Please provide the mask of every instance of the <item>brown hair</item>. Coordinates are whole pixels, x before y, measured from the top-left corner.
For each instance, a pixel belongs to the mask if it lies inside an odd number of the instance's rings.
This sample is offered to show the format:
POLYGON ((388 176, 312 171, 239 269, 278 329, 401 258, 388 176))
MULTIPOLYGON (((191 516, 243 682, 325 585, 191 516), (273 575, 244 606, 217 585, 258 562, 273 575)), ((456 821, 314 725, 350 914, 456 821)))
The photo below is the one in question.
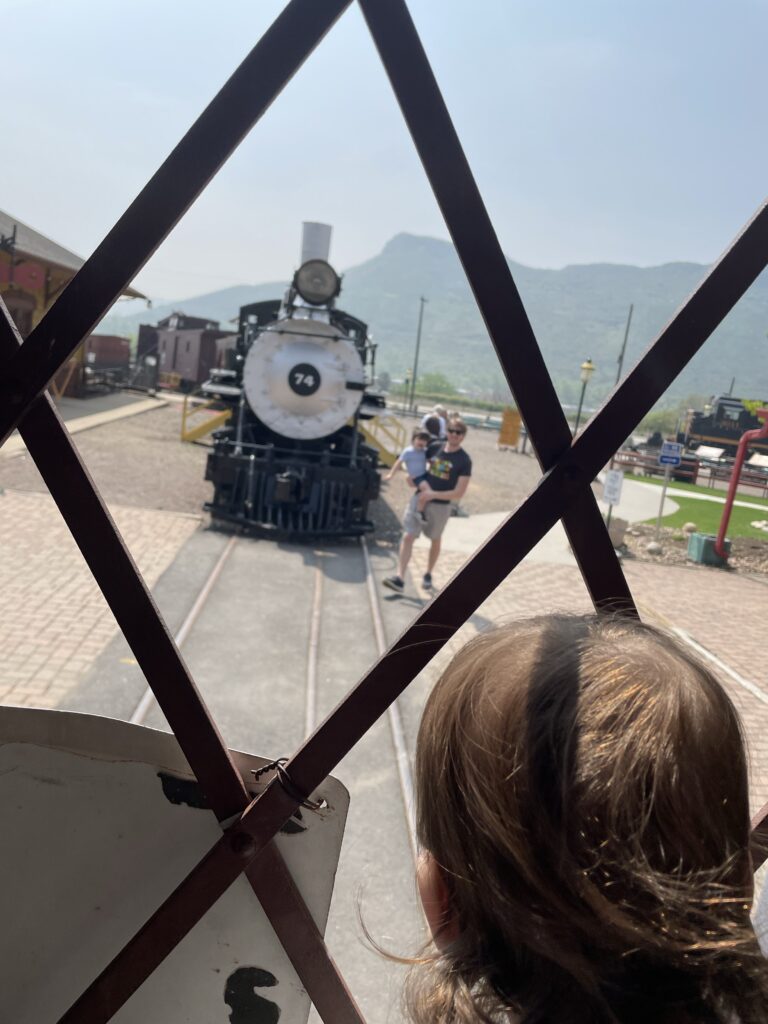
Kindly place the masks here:
POLYGON ((447 427, 461 430, 461 434, 465 435, 467 431, 467 424, 458 416, 451 416, 447 422, 447 427))
POLYGON ((411 440, 414 441, 418 439, 420 440, 424 440, 428 442, 432 442, 432 435, 426 430, 422 428, 418 427, 412 431, 412 435, 411 440))
POLYGON ((737 715, 723 688, 705 668, 667 636, 626 618, 553 616, 516 623, 478 637, 459 652, 429 697, 419 732, 416 761, 419 838, 441 867, 458 925, 458 939, 412 972, 407 996, 413 1020, 421 1024, 511 1021, 552 1024, 726 1022, 736 1014, 741 1024, 768 1020, 768 971, 749 920, 752 893, 746 763, 737 715))

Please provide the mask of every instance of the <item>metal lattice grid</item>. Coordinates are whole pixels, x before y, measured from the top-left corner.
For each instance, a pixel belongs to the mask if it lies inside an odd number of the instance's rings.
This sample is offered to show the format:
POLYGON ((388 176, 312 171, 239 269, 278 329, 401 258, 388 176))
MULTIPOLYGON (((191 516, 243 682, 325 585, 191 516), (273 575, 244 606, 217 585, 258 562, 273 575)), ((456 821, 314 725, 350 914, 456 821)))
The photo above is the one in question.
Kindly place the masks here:
MULTIPOLYGON (((404 0, 358 0, 545 475, 535 489, 420 615, 287 762, 287 772, 252 801, 173 641, 47 393, 49 381, 146 262, 219 168, 348 6, 352 0, 292 0, 23 343, 0 300, 0 438, 3 442, 17 426, 126 638, 219 821, 238 817, 208 854, 65 1015, 67 1024, 108 1021, 241 872, 245 873, 323 1020, 337 1024, 362 1020, 271 838, 465 621, 561 517, 596 609, 638 614, 589 484, 768 263, 768 206, 761 209, 574 442, 571 436, 524 308, 404 0)), ((755 838, 764 838, 768 813, 764 810, 755 822, 755 838)))

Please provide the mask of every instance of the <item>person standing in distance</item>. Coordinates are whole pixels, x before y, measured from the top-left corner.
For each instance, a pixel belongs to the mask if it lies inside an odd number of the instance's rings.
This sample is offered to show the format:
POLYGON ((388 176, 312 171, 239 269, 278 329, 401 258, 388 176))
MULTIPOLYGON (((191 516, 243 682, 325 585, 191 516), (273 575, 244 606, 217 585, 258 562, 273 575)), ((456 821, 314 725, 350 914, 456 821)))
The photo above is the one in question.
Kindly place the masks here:
POLYGON ((430 433, 434 433, 438 436, 440 440, 445 440, 447 435, 447 429, 448 415, 444 406, 437 404, 432 411, 424 416, 421 422, 422 428, 429 430, 430 433), (439 425, 438 431, 434 431, 428 423, 429 419, 437 418, 439 425))
POLYGON ((403 522, 403 534, 399 551, 397 575, 383 579, 383 585, 394 591, 402 593, 404 589, 404 576, 411 557, 414 542, 422 530, 431 543, 428 555, 427 569, 422 582, 425 589, 432 589, 432 574, 441 550, 441 538, 451 512, 451 501, 459 501, 467 491, 472 471, 472 460, 462 446, 467 430, 465 423, 457 416, 448 422, 446 442, 435 442, 428 451, 429 463, 426 478, 426 487, 420 492, 427 502, 424 511, 426 522, 422 523, 416 511, 415 503, 412 498, 405 511, 403 522))

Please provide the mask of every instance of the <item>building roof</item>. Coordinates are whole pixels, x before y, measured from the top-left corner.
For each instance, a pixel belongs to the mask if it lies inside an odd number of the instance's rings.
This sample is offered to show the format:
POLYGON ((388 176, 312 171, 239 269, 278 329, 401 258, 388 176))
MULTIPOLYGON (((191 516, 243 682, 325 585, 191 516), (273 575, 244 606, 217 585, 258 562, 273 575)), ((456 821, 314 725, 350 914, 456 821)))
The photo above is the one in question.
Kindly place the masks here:
MULTIPOLYGON (((82 258, 22 222, 7 212, 0 210, 0 235, 11 236, 16 226, 16 254, 28 257, 68 270, 77 271, 85 262, 82 258)), ((135 298, 146 299, 145 295, 132 288, 127 288, 122 294, 135 298)))
POLYGON ((219 321, 213 320, 209 318, 205 318, 190 316, 181 311, 174 311, 164 318, 158 321, 157 328, 183 330, 187 329, 198 330, 219 330, 219 321), (171 321, 175 321, 172 328, 171 321))

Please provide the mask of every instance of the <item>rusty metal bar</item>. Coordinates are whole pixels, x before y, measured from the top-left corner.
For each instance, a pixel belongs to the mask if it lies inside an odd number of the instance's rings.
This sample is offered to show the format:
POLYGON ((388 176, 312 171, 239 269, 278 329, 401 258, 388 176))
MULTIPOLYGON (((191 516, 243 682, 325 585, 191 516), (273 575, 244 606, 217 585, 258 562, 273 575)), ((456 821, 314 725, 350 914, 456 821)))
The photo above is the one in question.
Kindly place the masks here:
MULTIPOLYGON (((423 47, 404 0, 358 0, 453 241, 506 378, 526 426, 542 469, 548 469, 572 444, 572 436, 520 296, 423 47)), ((562 519, 586 585, 596 607, 638 615, 632 597, 590 486, 562 519)))
POLYGON ((0 369, 0 445, 5 441, 35 397, 42 393, 52 377, 126 287, 208 183, 347 7, 352 0, 292 0, 206 108, 26 340, 21 350, 0 369))
MULTIPOLYGON (((583 434, 543 477, 531 494, 454 577, 290 759, 287 769, 297 791, 311 793, 473 612, 560 517, 607 460, 615 446, 647 412, 768 263, 768 207, 763 207, 588 425, 583 434)), ((89 1017, 67 1016, 61 1024, 83 1021, 98 1024, 109 1019, 97 1014, 100 999, 110 984, 120 986, 123 1002, 237 877, 244 859, 248 864, 297 807, 299 800, 274 782, 246 811, 235 827, 224 836, 76 1004, 92 1013, 89 1017), (132 965, 138 961, 144 966, 138 974, 132 965)), ((756 832, 764 829, 768 813, 765 809, 753 824, 756 832)))
MULTIPOLYGON (((75 447, 51 399, 46 395, 36 401, 20 425, 20 433, 49 490, 153 690, 165 715, 175 731, 181 747, 212 806, 221 811, 221 821, 239 812, 249 799, 245 786, 143 579, 75 447), (194 759, 200 760, 199 771, 195 770, 194 759)), ((4 303, 0 300, 0 359, 22 343, 4 303)))
MULTIPOLYGON (((219 822, 241 813, 251 798, 181 655, 48 394, 36 400, 20 424, 20 434, 124 634, 219 822)), ((271 842, 246 874, 279 939, 323 1020, 334 1023, 363 1024, 363 1019, 328 952, 323 939, 277 848, 271 842)), ((0 297, 0 359, 7 356, 21 344, 21 338, 4 303, 0 297)))

